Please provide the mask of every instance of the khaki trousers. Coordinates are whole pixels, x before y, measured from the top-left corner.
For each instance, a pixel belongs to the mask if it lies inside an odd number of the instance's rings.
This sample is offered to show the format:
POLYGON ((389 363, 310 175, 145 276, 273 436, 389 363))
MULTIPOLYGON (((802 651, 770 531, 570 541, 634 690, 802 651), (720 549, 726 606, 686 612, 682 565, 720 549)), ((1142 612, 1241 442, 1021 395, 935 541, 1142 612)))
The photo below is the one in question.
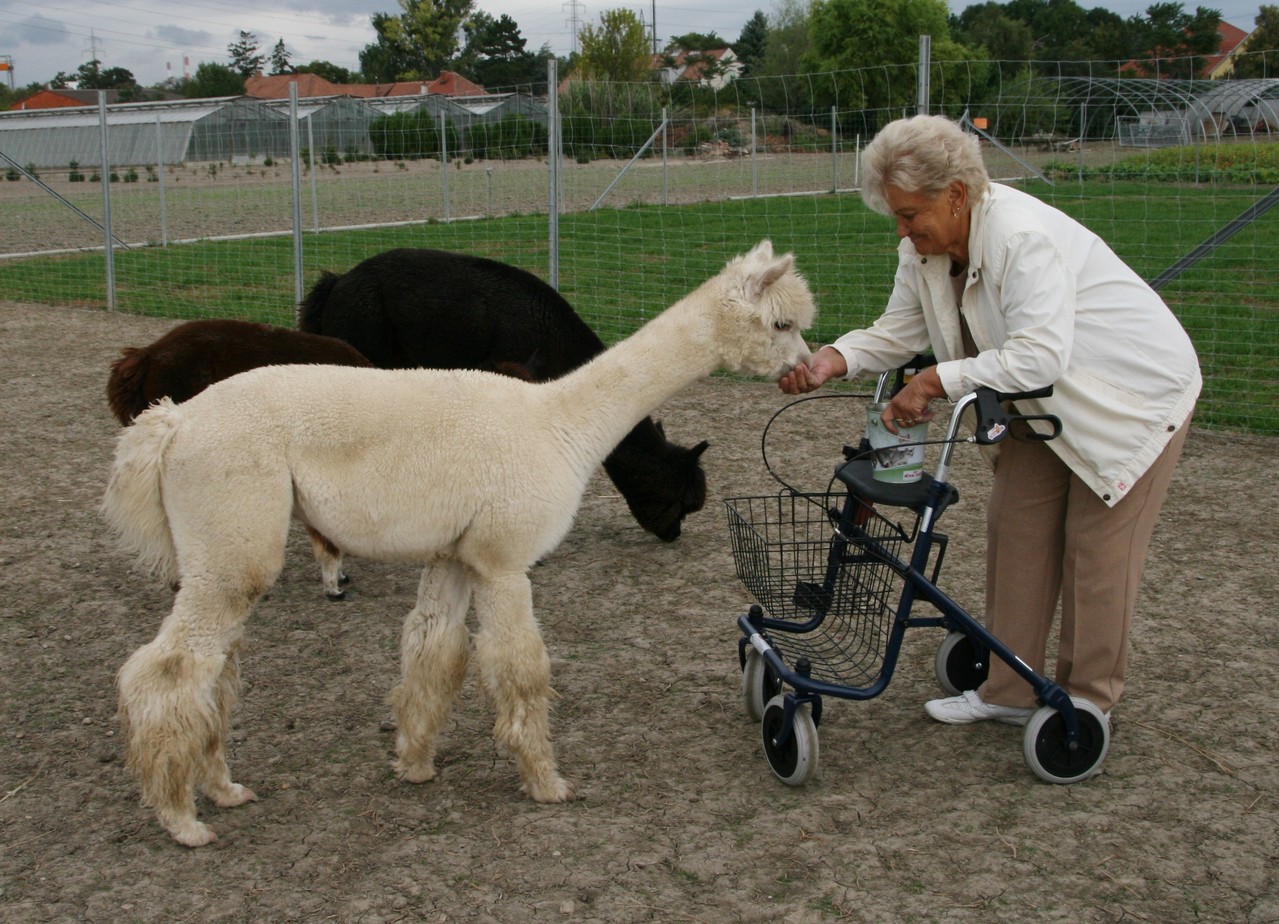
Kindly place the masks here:
MULTIPOLYGON (((1048 636, 1060 599, 1061 621, 1055 680, 1071 695, 1085 697, 1106 713, 1118 702, 1124 688, 1130 626, 1151 536, 1189 430, 1189 419, 1121 502, 1109 508, 1043 442, 1008 439, 1001 444, 987 516, 986 627, 1036 671, 1043 674, 1048 636)), ((992 656, 989 676, 979 693, 987 703, 1019 707, 1037 706, 1032 688, 1001 660, 992 656)))

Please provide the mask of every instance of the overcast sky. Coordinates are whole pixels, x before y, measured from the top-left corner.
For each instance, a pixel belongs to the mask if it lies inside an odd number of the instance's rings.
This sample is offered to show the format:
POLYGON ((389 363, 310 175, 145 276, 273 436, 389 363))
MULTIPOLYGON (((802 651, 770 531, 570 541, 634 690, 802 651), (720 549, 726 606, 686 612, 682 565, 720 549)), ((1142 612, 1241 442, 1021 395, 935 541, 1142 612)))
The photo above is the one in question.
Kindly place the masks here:
MULTIPOLYGON (((370 22, 374 12, 400 13, 398 0, 272 0, 268 3, 239 0, 43 0, 0 0, 0 64, 8 61, 15 86, 48 81, 60 71, 73 74, 81 64, 96 58, 104 68, 125 67, 144 86, 193 72, 200 62, 229 63, 228 48, 243 30, 253 33, 267 54, 282 37, 295 65, 321 59, 354 71, 359 69, 358 52, 375 38, 370 22)), ((682 0, 687 5, 621 0, 477 0, 477 8, 497 18, 505 13, 517 22, 531 52, 547 45, 559 56, 574 50, 574 25, 597 24, 602 11, 619 8, 631 8, 648 24, 655 18, 660 42, 688 32, 714 32, 731 43, 756 9, 771 15, 775 0, 682 0)), ((1205 1, 1202 5, 1220 8, 1226 21, 1246 31, 1251 29, 1260 4, 1241 0, 1205 1)), ((1144 12, 1155 0, 1079 0, 1085 9, 1100 4, 1125 17, 1144 12)), ((951 0, 951 10, 963 10, 967 0, 951 0)), ((1182 5, 1189 12, 1201 3, 1187 2, 1182 5)))

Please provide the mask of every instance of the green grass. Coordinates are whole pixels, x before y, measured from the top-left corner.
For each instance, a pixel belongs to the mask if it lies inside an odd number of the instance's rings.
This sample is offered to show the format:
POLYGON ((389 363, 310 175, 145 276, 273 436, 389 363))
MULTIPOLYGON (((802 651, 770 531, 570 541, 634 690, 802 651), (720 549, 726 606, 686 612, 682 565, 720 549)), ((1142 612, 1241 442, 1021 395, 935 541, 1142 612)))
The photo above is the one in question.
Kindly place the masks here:
MULTIPOLYGON (((733 200, 680 208, 643 205, 562 216, 560 223, 559 289, 608 343, 619 339, 715 273, 729 257, 770 236, 778 250, 794 250, 819 302, 820 318, 809 339, 826 343, 849 329, 870 323, 879 314, 891 287, 897 240, 888 219, 869 213, 855 195, 820 195, 733 200)), ((1279 284, 1273 267, 1279 263, 1279 210, 1275 208, 1166 287, 1162 293, 1195 341, 1207 383, 1196 419, 1202 425, 1279 435, 1279 284)), ((242 317, 285 325, 293 324, 293 242, 284 236, 116 251, 117 307, 127 312, 170 317, 242 317)), ((1143 277, 1152 279, 1260 197, 1255 186, 1199 186, 1126 181, 1096 183, 1060 182, 1052 188, 1037 184, 1030 189, 1094 229, 1143 277)), ((324 269, 343 271, 365 257, 396 246, 434 247, 494 257, 548 277, 546 216, 524 216, 303 236, 306 286, 324 269)), ((90 306, 106 305, 104 262, 100 252, 0 261, 0 290, 7 299, 90 306)))

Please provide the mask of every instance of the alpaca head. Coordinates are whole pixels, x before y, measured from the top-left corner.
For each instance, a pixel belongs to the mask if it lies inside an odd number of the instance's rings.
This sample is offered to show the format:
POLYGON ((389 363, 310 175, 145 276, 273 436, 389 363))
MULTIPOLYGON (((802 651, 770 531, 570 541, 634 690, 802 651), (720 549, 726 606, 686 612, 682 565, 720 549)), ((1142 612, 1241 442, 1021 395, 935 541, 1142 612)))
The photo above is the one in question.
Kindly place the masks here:
POLYGON ((766 239, 749 252, 730 261, 724 270, 707 284, 705 294, 716 303, 716 337, 721 353, 721 367, 728 371, 763 376, 775 381, 799 363, 809 362, 811 355, 801 333, 813 323, 817 311, 807 282, 795 271, 793 254, 774 255, 771 243, 766 239))
POLYGON ((683 517, 703 508, 706 496, 706 478, 699 459, 709 445, 705 440, 690 449, 668 441, 660 422, 653 423, 645 420, 605 459, 604 466, 610 478, 622 494, 633 516, 642 527, 666 543, 679 539, 683 517))

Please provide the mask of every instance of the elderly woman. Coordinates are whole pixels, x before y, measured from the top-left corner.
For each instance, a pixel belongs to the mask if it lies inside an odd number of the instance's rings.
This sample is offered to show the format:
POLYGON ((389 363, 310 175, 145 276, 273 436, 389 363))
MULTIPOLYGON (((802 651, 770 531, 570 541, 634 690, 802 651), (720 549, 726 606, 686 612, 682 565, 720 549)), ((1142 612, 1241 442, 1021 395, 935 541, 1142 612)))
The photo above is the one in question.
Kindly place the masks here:
MULTIPOLYGON (((1130 623, 1151 534, 1184 444, 1202 380, 1193 344, 1160 297, 1096 235, 1058 210, 1018 190, 989 181, 977 139, 943 117, 918 116, 889 123, 863 152, 864 199, 870 208, 894 218, 900 242, 896 275, 886 310, 871 327, 846 334, 780 380, 785 394, 810 392, 829 380, 892 369, 930 349, 939 363, 912 378, 882 415, 889 430, 928 419, 933 399, 956 399, 982 385, 1010 394, 1054 385, 1054 395, 1018 408, 1024 413, 1052 413, 1061 419, 1064 433, 1053 442, 1008 438, 999 447, 987 517, 986 626, 1034 669, 1043 674, 1047 640, 1059 599, 1062 611, 1055 679, 1072 696, 1086 697, 1108 716, 1124 689, 1130 623)), ((955 725, 991 719, 1024 725, 1035 705, 1033 690, 999 659, 994 659, 982 688, 925 704, 932 718, 955 725)))

